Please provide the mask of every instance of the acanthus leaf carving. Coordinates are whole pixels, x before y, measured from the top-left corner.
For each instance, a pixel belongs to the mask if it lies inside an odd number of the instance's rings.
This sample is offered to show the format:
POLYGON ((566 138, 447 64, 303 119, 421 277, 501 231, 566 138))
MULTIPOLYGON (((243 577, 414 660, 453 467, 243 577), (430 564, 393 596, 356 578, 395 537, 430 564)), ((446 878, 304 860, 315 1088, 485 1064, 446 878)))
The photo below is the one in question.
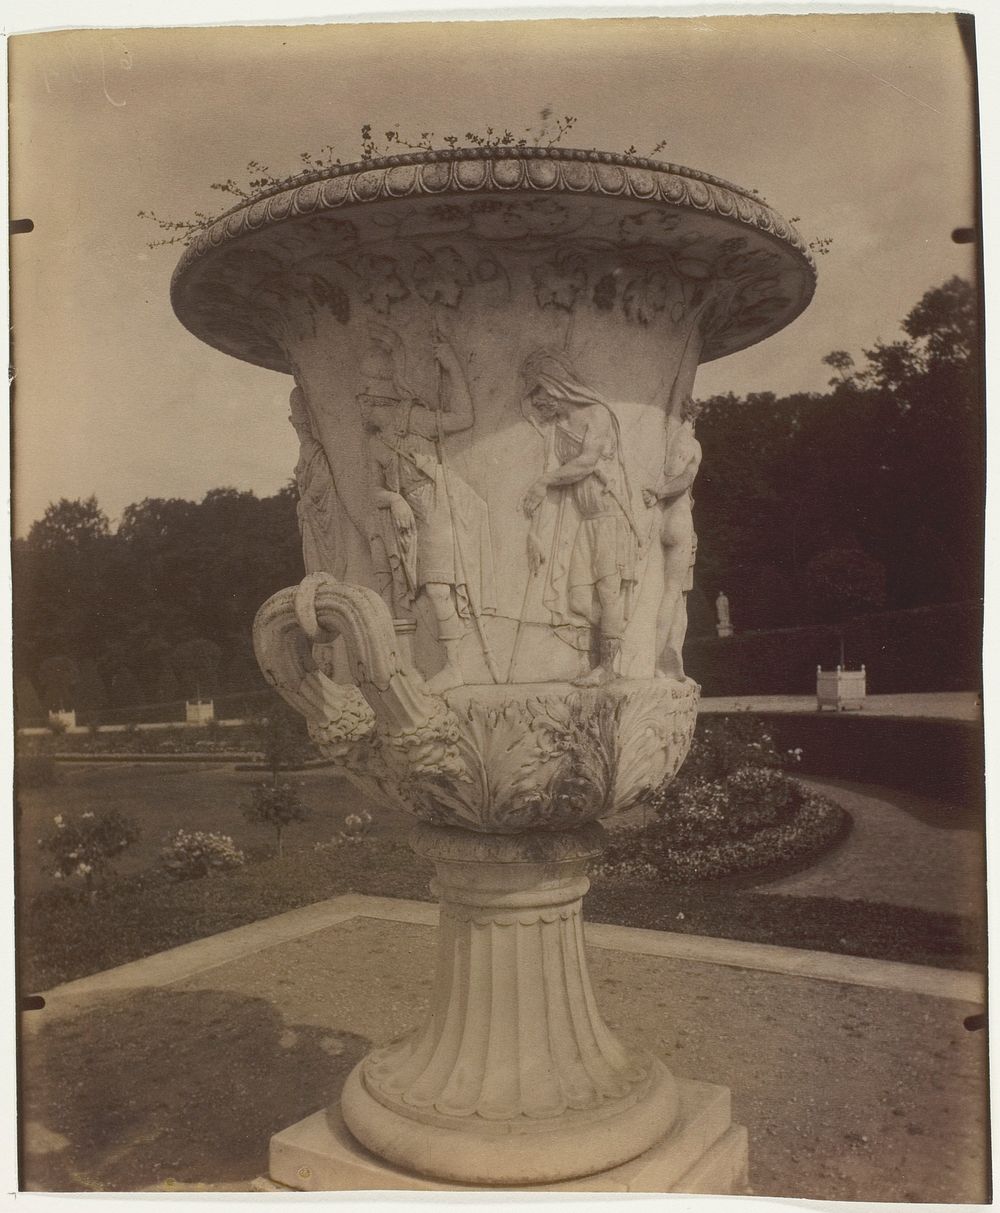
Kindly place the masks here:
POLYGON ((495 688, 467 688, 441 696, 430 693, 421 675, 399 656, 388 611, 378 594, 319 572, 272 597, 259 611, 254 631, 255 652, 267 679, 307 720, 318 749, 368 794, 433 824, 452 824, 476 831, 514 833, 524 830, 573 828, 622 808, 675 772, 687 750, 696 712, 698 687, 693 683, 615 681, 604 686, 567 693, 565 685, 509 684, 495 688), (338 683, 318 665, 312 649, 325 651, 337 636, 343 637, 355 686, 338 683))

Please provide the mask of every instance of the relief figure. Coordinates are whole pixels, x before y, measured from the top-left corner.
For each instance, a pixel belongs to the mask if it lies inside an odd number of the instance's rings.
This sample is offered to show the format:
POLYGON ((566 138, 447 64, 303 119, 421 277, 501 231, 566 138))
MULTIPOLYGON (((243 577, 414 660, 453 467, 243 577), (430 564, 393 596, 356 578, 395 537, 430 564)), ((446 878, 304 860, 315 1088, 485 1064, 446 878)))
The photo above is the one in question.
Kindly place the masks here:
POLYGON ((522 367, 533 423, 546 441, 545 469, 526 494, 521 506, 533 523, 528 536, 528 560, 533 575, 546 565, 543 600, 556 623, 588 623, 592 630, 592 670, 574 681, 578 686, 599 686, 616 678, 615 663, 620 651, 635 585, 639 539, 622 452, 618 419, 602 397, 580 379, 563 353, 541 349, 529 356, 522 367), (550 550, 546 553, 539 538, 540 509, 553 489, 557 491, 556 516, 550 550))
POLYGON ((494 612, 496 603, 492 546, 488 505, 463 479, 445 466, 443 448, 446 436, 471 428, 475 421, 472 398, 457 356, 447 342, 437 337, 433 349, 439 388, 438 399, 428 403, 419 398, 401 379, 402 348, 395 334, 383 329, 365 363, 366 381, 359 399, 368 445, 374 510, 369 534, 375 567, 395 619, 412 620, 416 599, 423 593, 431 603, 446 663, 428 684, 436 693, 462 685, 465 681, 459 658, 459 646, 470 618, 475 623, 488 665, 497 679, 480 617, 494 612))
POLYGON ((661 516, 659 532, 663 555, 663 586, 656 624, 656 676, 661 678, 684 679, 682 653, 687 627, 687 594, 692 588, 697 542, 692 513, 693 502, 692 489, 703 454, 694 433, 695 405, 689 400, 682 406, 681 422, 667 451, 662 473, 656 485, 643 489, 643 499, 648 508, 659 507, 661 516))
POLYGON ((340 579, 346 574, 347 554, 343 534, 343 512, 325 450, 315 435, 305 394, 297 385, 289 396, 290 421, 299 438, 300 451, 294 474, 298 492, 297 515, 302 542, 303 561, 306 574, 326 571, 340 579))

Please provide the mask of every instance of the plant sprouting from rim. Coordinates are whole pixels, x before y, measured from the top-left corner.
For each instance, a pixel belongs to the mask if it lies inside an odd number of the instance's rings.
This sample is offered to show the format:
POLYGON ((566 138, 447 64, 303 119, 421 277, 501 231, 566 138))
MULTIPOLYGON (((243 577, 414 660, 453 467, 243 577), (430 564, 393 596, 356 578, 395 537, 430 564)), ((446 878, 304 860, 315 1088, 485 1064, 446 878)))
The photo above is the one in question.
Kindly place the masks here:
MULTIPOLYGON (((150 249, 177 244, 189 245, 198 233, 207 229, 230 210, 260 196, 283 191, 321 178, 332 170, 347 164, 360 164, 407 151, 457 150, 463 147, 498 148, 553 147, 559 145, 577 123, 577 117, 570 115, 557 116, 550 105, 539 111, 537 123, 516 134, 508 127, 487 126, 483 132, 468 130, 462 134, 448 133, 439 137, 431 130, 421 131, 417 137, 404 137, 399 123, 377 135, 371 123, 362 123, 359 134, 360 153, 344 161, 333 144, 327 144, 317 152, 299 152, 299 168, 284 176, 276 175, 267 164, 255 159, 247 162, 244 184, 231 177, 221 182, 212 182, 209 188, 236 200, 227 209, 210 214, 199 210, 187 219, 166 219, 152 211, 140 211, 137 216, 155 224, 164 235, 147 243, 150 249)), ((808 242, 809 250, 815 255, 825 255, 831 250, 832 238, 824 237, 808 242)), ((662 138, 644 156, 653 160, 667 148, 668 141, 662 138)), ((768 202, 756 188, 746 191, 764 205, 768 202)), ((624 155, 637 157, 641 154, 634 144, 624 149, 624 155)))
MULTIPOLYGON (((437 137, 433 131, 421 131, 418 138, 404 137, 398 124, 384 131, 381 137, 375 134, 371 123, 363 123, 360 129, 360 154, 344 161, 333 144, 328 144, 315 153, 301 152, 298 157, 299 166, 295 171, 283 176, 275 174, 267 164, 255 159, 248 162, 243 183, 231 177, 211 184, 209 188, 228 196, 240 205, 264 193, 277 192, 307 183, 344 164, 361 163, 406 151, 454 150, 464 146, 490 148, 552 147, 558 145, 577 123, 573 115, 557 116, 551 107, 547 106, 538 114, 538 123, 516 134, 509 128, 487 126, 483 132, 467 131, 461 134, 450 133, 437 137)), ((149 248, 182 243, 189 244, 198 233, 210 227, 226 211, 210 214, 199 210, 187 219, 167 219, 152 211, 138 211, 138 217, 154 223, 164 235, 148 243, 149 248)))

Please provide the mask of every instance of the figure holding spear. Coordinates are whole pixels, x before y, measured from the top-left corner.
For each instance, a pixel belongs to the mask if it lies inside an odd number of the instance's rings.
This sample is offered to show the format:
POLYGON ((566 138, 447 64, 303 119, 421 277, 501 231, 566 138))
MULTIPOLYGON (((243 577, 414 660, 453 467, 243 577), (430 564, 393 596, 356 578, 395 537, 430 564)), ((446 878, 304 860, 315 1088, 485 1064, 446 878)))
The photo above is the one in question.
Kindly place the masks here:
POLYGON ((472 488, 443 464, 444 437, 470 428, 475 420, 473 404, 459 360, 451 346, 436 333, 433 350, 437 370, 438 400, 428 405, 405 385, 396 369, 402 343, 393 331, 380 328, 375 335, 375 349, 366 361, 367 380, 358 400, 369 439, 374 509, 371 540, 374 561, 390 595, 394 618, 410 618, 419 595, 425 594, 434 611, 438 639, 445 653, 444 667, 427 683, 437 693, 462 685, 465 681, 458 655, 466 620, 473 619, 492 678, 499 679, 486 642, 481 616, 495 611, 495 588, 488 505, 472 488))

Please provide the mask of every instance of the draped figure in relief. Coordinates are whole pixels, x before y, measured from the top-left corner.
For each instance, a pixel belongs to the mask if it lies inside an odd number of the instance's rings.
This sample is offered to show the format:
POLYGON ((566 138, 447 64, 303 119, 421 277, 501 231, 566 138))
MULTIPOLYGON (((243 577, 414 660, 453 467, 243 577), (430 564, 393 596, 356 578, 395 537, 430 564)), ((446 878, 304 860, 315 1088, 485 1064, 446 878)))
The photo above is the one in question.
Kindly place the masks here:
POLYGON ((580 686, 600 686, 616 677, 615 664, 619 654, 636 582, 638 537, 617 417, 598 393, 581 380, 564 354, 540 349, 528 357, 522 369, 533 422, 546 440, 545 469, 526 494, 521 507, 533 521, 528 540, 528 560, 533 574, 547 566, 543 599, 555 623, 588 623, 592 629, 592 669, 574 682, 580 686), (551 489, 555 491, 556 518, 549 552, 544 552, 535 520, 551 489))
POLYGON ((306 573, 327 572, 339 578, 346 576, 347 554, 343 534, 344 518, 334 479, 325 450, 315 434, 306 396, 302 389, 296 385, 289 398, 290 421, 299 439, 300 451, 294 474, 298 494, 297 515, 302 542, 303 562, 306 573))

